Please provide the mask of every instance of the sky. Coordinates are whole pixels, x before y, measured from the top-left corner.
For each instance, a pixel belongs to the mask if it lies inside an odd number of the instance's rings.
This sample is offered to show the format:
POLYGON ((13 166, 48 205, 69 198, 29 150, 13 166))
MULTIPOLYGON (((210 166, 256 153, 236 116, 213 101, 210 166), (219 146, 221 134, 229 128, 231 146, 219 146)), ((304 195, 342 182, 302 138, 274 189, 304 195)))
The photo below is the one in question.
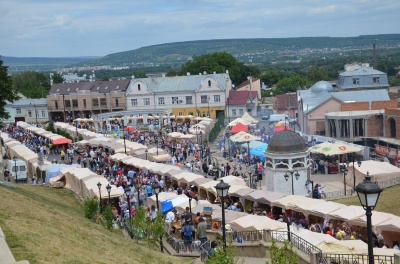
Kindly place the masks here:
POLYGON ((324 36, 341 37, 375 34, 383 34, 400 33, 398 22, 400 11, 400 0, 220 0, 0 0, 0 55, 20 57, 57 57, 102 56, 113 53, 131 50, 152 45, 175 42, 197 40, 244 38, 275 38, 324 36))

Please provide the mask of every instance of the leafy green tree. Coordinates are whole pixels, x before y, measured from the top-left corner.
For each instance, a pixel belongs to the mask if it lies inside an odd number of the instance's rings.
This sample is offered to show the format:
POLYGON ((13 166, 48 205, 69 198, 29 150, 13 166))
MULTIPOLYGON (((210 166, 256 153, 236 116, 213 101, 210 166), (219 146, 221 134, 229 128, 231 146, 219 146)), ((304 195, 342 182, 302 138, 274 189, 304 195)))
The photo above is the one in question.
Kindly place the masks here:
POLYGON ((235 250, 234 246, 230 245, 228 245, 224 252, 223 248, 220 248, 212 252, 212 255, 207 259, 206 263, 209 264, 238 264, 243 263, 243 259, 237 258, 235 258, 235 250))
POLYGON ((14 89, 19 92, 20 92, 25 96, 29 98, 40 98, 45 97, 48 93, 50 88, 50 84, 48 79, 43 73, 32 71, 27 71, 19 73, 13 75, 13 79, 14 89))
POLYGON ((66 80, 64 78, 60 73, 56 72, 57 73, 53 73, 51 78, 52 78, 53 83, 62 83, 66 80))
POLYGON ((284 78, 286 76, 282 73, 284 72, 268 70, 263 75, 262 73, 259 77, 264 84, 268 87, 271 87, 277 84, 280 80, 284 78))
POLYGON ((141 238, 143 238, 144 234, 143 231, 145 230, 146 218, 146 210, 144 206, 140 206, 135 210, 135 214, 131 222, 134 225, 129 227, 131 228, 134 237, 138 240, 137 241, 141 238))
POLYGON ((328 80, 328 76, 326 70, 323 68, 316 65, 312 65, 312 66, 308 68, 307 72, 307 76, 308 80, 314 83, 319 81, 326 80, 324 81, 328 80))
POLYGON ((292 92, 294 92, 300 89, 304 89, 311 86, 313 84, 308 79, 302 76, 298 75, 294 75, 294 76, 284 78, 280 80, 277 84, 275 89, 274 90, 274 95, 287 93, 292 92))
MULTIPOLYGON (((5 107, 7 103, 6 101, 13 102, 19 99, 19 97, 16 91, 13 86, 12 78, 8 75, 8 68, 7 66, 3 66, 3 62, 0 58, 0 119, 7 119, 10 117, 8 113, 8 112, 5 111, 5 107)), ((0 120, 0 128, 2 124, 0 120)))
POLYGON ((272 244, 269 250, 270 252, 270 256, 271 262, 269 263, 267 261, 267 264, 287 264, 288 263, 293 264, 297 264, 299 263, 297 254, 296 253, 293 248, 293 245, 286 240, 285 241, 283 247, 281 247, 277 246, 276 241, 275 239, 272 239, 272 244))
POLYGON ((148 77, 146 73, 147 72, 141 71, 137 73, 135 73, 135 78, 148 78, 148 77))
POLYGON ((216 72, 217 73, 225 73, 227 69, 229 71, 229 75, 233 83, 237 85, 244 81, 249 75, 256 76, 258 75, 259 71, 256 67, 247 66, 242 63, 238 62, 235 57, 230 54, 226 52, 215 52, 215 53, 198 56, 193 56, 193 60, 189 61, 182 65, 180 72, 180 75, 186 75, 187 71, 192 74, 196 74, 205 72, 210 73, 216 72))

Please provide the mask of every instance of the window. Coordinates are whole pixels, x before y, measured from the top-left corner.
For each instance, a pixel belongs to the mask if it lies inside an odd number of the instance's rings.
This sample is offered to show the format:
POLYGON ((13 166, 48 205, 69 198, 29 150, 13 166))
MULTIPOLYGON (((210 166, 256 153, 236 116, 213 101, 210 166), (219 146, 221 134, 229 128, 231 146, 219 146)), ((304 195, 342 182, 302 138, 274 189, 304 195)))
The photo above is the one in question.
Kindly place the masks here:
POLYGON ((373 77, 373 83, 375 84, 379 84, 380 82, 380 77, 373 77))
POLYGON ((211 87, 211 81, 209 79, 208 83, 208 87, 211 87))
POLYGON ((150 105, 150 98, 145 98, 144 97, 143 102, 145 106, 150 105))
POLYGON ((86 107, 86 99, 83 99, 83 103, 85 109, 86 107))
POLYGON ((42 110, 41 113, 43 118, 46 117, 45 111, 42 110))
POLYGON ((178 104, 178 97, 172 97, 172 104, 178 104))
POLYGON ((92 105, 96 107, 100 106, 99 105, 98 99, 97 98, 93 98, 92 101, 92 105))
POLYGON ((232 116, 236 116, 236 109, 232 109, 232 116))
POLYGON ((359 85, 359 78, 354 78, 352 79, 353 81, 353 85, 359 85))
POLYGON ((116 107, 119 107, 119 102, 118 98, 115 98, 115 103, 116 107))
POLYGON ((178 116, 183 116, 183 113, 182 112, 178 112, 178 116))
POLYGON ((69 100, 65 100, 65 107, 71 107, 71 101, 69 100))
POLYGON ((192 96, 186 96, 186 104, 192 104, 193 103, 192 100, 192 96))
POLYGON ((214 102, 220 102, 221 100, 220 99, 220 95, 214 95, 214 102))
POLYGON ((142 90, 141 89, 141 85, 139 83, 138 85, 137 88, 138 86, 138 91, 142 90))
POLYGON ((58 101, 55 101, 55 109, 56 109, 60 108, 58 106, 58 101))
POLYGON ((26 171, 26 167, 23 165, 21 166, 19 166, 19 171, 26 171))
POLYGON ((78 101, 79 100, 75 99, 71 101, 73 102, 72 103, 73 107, 78 107, 78 101))
POLYGON ((165 105, 165 101, 164 97, 160 97, 159 99, 158 97, 158 104, 161 105, 165 105))
POLYGON ((32 114, 31 110, 28 110, 28 116, 31 117, 32 117, 32 114))
POLYGON ((239 116, 241 116, 245 113, 243 113, 243 109, 239 109, 239 116))
POLYGON ((21 109, 19 108, 16 109, 16 114, 19 115, 21 114, 21 109))
POLYGON ((208 96, 206 95, 202 95, 201 98, 201 103, 207 103, 208 101, 208 96))
POLYGON ((137 106, 138 104, 137 99, 131 99, 131 106, 137 106))
POLYGON ((100 98, 100 104, 103 108, 103 106, 106 107, 107 105, 107 103, 106 98, 100 98))

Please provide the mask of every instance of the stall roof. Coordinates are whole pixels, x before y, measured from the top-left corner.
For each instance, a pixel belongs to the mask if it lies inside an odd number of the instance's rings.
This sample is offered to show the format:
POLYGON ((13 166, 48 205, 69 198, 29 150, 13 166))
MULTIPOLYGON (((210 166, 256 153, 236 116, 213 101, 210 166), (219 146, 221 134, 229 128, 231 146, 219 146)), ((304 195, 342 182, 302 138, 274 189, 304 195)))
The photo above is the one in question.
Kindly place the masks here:
POLYGON ((286 229, 287 228, 286 223, 279 222, 271 219, 265 216, 252 215, 248 214, 244 216, 236 219, 232 221, 228 222, 234 231, 240 232, 243 231, 254 231, 267 229, 272 230, 279 230, 286 229))
POLYGON ((346 205, 345 205, 330 201, 327 202, 322 204, 318 204, 315 206, 306 209, 306 215, 314 215, 323 218, 325 218, 326 214, 333 212, 344 207, 346 207, 346 205))
POLYGON ((234 192, 229 192, 230 197, 231 196, 238 197, 243 197, 248 194, 253 193, 251 192, 257 191, 256 189, 252 189, 252 188, 247 187, 242 189, 241 189, 234 192))
POLYGON ((294 211, 304 213, 302 214, 307 215, 307 209, 318 206, 322 206, 327 203, 325 200, 321 199, 311 199, 309 198, 301 200, 296 197, 295 199, 288 203, 285 209, 289 209, 294 211))
POLYGON ((329 219, 337 219, 345 221, 349 221, 349 220, 360 216, 365 214, 365 210, 360 206, 356 206, 350 205, 326 214, 326 217, 329 219))
POLYGON ((228 176, 226 176, 218 179, 218 180, 222 180, 226 183, 230 184, 231 185, 241 185, 246 186, 246 182, 243 180, 244 179, 236 176, 230 175, 228 176))
POLYGON ((248 194, 243 197, 244 199, 249 200, 260 203, 265 204, 272 206, 272 203, 277 200, 287 196, 286 194, 277 192, 273 192, 261 190, 257 190, 248 194))
POLYGON ((306 200, 310 199, 311 201, 311 198, 308 198, 304 196, 294 195, 289 195, 276 200, 271 204, 274 206, 279 207, 285 209, 286 209, 289 204, 292 204, 304 202, 309 202, 306 200))

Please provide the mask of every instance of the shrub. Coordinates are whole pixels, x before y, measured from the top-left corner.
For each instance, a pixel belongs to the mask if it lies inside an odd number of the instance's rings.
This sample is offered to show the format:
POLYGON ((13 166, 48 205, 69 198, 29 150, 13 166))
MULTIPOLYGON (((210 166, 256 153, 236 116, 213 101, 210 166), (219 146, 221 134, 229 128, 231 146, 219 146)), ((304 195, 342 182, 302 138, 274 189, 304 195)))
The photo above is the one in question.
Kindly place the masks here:
POLYGON ((95 220, 97 212, 99 207, 99 203, 97 199, 86 199, 84 202, 85 213, 85 217, 92 220, 95 220))
POLYGON ((104 220, 104 224, 107 229, 110 230, 112 229, 113 225, 113 221, 112 206, 110 205, 108 205, 105 209, 102 215, 104 220))
POLYGON ((277 246, 276 241, 275 239, 272 239, 272 245, 269 250, 270 252, 271 260, 270 264, 284 264, 288 263, 293 264, 298 264, 298 257, 296 253, 293 248, 293 245, 287 240, 285 240, 283 247, 281 247, 277 246))

